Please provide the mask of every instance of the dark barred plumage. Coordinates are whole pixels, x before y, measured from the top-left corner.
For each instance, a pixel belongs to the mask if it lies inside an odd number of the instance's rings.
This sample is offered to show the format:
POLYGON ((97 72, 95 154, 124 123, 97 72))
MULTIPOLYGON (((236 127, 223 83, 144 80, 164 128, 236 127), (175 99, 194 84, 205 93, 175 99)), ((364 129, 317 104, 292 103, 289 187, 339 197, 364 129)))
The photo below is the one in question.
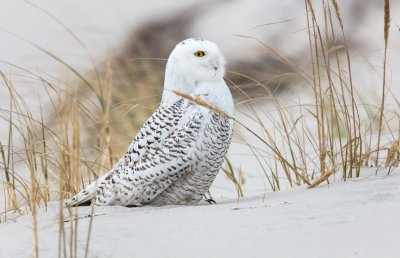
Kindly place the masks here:
POLYGON ((210 187, 219 171, 230 144, 233 131, 233 120, 227 117, 233 116, 234 108, 231 94, 223 79, 223 59, 216 45, 206 40, 190 39, 176 46, 168 61, 162 102, 157 110, 145 123, 129 147, 127 152, 109 172, 91 184, 75 196, 66 201, 66 205, 73 206, 94 200, 96 205, 118 205, 127 206, 152 204, 156 205, 173 204, 189 204, 199 202, 210 187), (199 99, 217 109, 213 110, 182 96, 189 96, 193 99, 199 99), (193 55, 197 51, 201 51, 203 55, 193 55), (215 110, 225 112, 228 116, 223 115, 215 110))
MULTIPOLYGON (((213 111, 182 98, 168 106, 162 106, 149 118, 131 144, 126 154, 114 167, 109 173, 97 182, 95 201, 96 205, 120 205, 125 206, 149 204, 159 205, 170 204, 184 204, 195 203, 202 199, 205 192, 209 189, 217 174, 223 162, 231 140, 233 127, 233 121, 213 111)), ((72 206, 75 201, 82 200, 86 201, 92 198, 91 191, 83 191, 71 200, 72 206)))

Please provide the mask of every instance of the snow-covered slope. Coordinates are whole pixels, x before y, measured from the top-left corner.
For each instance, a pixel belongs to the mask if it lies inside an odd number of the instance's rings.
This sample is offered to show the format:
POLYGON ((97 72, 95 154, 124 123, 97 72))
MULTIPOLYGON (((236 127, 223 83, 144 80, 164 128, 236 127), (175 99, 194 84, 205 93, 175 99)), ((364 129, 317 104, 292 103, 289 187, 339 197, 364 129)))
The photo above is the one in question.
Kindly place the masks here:
MULTIPOLYGON (((375 176, 375 169, 363 172, 371 175, 345 182, 338 182, 313 189, 298 189, 261 196, 247 197, 241 200, 219 198, 216 205, 153 207, 128 208, 116 207, 96 208, 89 250, 89 257, 261 257, 394 257, 400 257, 400 249, 398 243, 400 236, 400 170, 392 172, 388 177, 384 171, 375 176)), ((0 225, 0 257, 33 257, 33 236, 31 216, 23 216, 16 220, 0 225)), ((47 212, 39 210, 39 243, 40 257, 57 257, 58 235, 58 203, 52 203, 47 212)), ((90 219, 83 217, 91 212, 89 207, 80 207, 78 229, 78 257, 83 257, 88 227, 90 219)), ((65 224, 69 231, 71 221, 65 224)))

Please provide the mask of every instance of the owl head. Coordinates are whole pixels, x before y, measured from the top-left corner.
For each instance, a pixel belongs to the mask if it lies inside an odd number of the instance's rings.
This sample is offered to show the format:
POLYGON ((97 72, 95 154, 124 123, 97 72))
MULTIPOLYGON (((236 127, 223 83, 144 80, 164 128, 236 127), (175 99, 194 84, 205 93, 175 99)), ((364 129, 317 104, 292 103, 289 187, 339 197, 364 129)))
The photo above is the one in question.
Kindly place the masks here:
POLYGON ((209 41, 195 38, 191 38, 183 41, 176 45, 176 46, 169 56, 166 69, 165 82, 165 87, 176 90, 177 88, 187 92, 196 87, 196 85, 203 83, 210 83, 222 81, 225 72, 224 65, 225 61, 217 45, 209 41))

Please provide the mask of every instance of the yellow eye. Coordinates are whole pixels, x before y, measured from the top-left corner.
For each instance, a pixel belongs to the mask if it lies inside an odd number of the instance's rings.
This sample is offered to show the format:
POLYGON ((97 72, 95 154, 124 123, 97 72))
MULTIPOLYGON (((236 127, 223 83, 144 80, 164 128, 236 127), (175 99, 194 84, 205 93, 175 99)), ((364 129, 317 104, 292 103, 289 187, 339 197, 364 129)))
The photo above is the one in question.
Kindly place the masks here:
POLYGON ((205 53, 204 51, 198 51, 193 54, 197 57, 202 57, 206 54, 205 53))

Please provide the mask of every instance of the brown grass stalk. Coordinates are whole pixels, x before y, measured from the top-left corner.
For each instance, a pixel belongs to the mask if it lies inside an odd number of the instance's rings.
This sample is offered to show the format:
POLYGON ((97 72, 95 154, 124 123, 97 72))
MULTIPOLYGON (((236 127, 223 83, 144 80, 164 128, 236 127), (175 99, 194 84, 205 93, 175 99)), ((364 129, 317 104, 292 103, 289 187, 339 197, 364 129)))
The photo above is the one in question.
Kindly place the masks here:
POLYGON ((384 5, 384 51, 383 70, 383 74, 381 103, 379 115, 379 125, 377 149, 376 166, 378 168, 379 157, 380 153, 379 148, 380 150, 381 139, 383 120, 385 103, 386 85, 386 71, 387 63, 386 65, 387 57, 387 51, 389 35, 390 23, 390 2, 389 0, 385 0, 384 5))

